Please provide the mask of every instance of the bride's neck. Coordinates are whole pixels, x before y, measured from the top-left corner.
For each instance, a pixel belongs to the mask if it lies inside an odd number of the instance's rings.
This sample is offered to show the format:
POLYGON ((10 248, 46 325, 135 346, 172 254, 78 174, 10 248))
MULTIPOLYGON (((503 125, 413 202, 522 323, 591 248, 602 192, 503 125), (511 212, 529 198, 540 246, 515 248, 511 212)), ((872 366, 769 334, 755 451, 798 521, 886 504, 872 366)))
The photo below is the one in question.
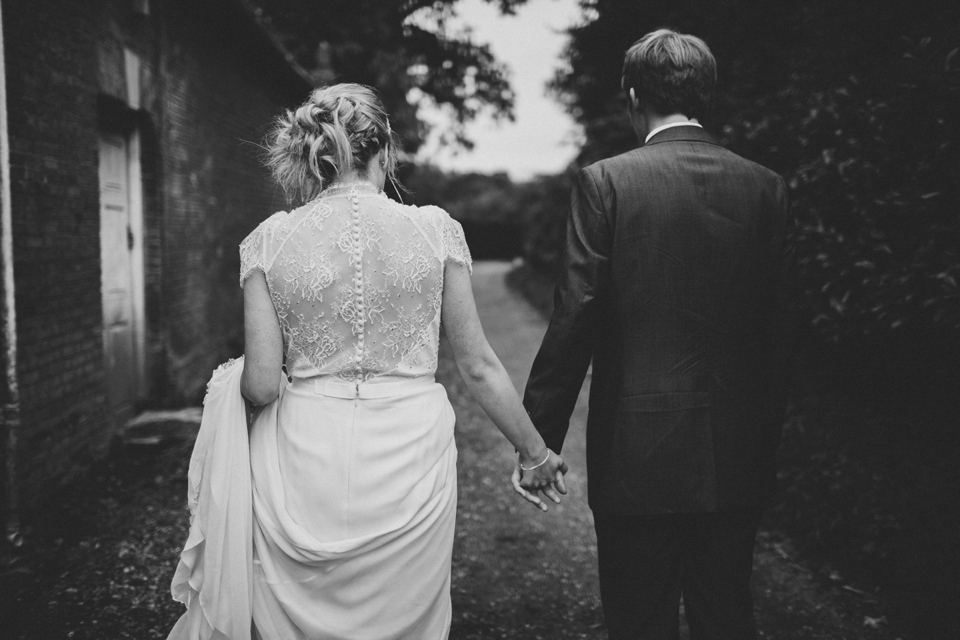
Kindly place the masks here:
POLYGON ((334 181, 334 184, 349 184, 361 182, 372 182, 367 175, 361 173, 355 170, 341 172, 334 181))
POLYGON ((365 171, 361 172, 352 168, 341 172, 337 178, 334 184, 368 183, 373 185, 379 189, 383 189, 386 176, 384 171, 379 161, 380 155, 378 152, 368 163, 365 171))

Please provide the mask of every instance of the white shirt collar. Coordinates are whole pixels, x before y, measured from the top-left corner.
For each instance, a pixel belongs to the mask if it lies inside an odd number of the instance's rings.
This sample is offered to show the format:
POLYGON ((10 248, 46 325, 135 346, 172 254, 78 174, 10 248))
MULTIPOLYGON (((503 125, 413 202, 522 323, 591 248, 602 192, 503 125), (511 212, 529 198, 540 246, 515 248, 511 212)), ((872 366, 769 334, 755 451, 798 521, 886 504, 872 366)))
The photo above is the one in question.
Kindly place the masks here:
POLYGON ((681 126, 693 126, 703 128, 699 123, 688 121, 682 122, 675 122, 662 125, 655 128, 645 137, 644 144, 645 144, 655 135, 660 132, 669 128, 681 126))

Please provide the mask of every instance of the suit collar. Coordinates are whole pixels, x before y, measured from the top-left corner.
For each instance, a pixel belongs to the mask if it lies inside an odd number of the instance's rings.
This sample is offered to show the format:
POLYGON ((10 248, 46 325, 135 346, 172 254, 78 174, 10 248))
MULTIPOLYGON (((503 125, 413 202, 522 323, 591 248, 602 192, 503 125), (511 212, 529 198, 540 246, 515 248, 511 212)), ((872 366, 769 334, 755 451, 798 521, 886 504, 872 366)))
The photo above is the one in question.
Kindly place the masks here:
POLYGON ((680 141, 689 142, 703 142, 713 144, 717 144, 713 137, 702 128, 694 126, 675 126, 657 132, 644 146, 648 146, 665 142, 676 142, 680 141))

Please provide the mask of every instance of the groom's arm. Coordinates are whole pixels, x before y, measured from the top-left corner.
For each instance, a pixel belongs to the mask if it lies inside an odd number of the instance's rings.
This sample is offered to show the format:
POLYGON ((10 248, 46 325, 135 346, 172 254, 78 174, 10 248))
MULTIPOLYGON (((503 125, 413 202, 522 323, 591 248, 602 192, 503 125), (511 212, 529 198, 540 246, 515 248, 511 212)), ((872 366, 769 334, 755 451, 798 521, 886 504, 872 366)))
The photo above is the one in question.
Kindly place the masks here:
POLYGON ((554 296, 555 308, 546 334, 532 367, 523 402, 534 424, 549 448, 558 453, 561 449, 582 384, 593 354, 599 325, 599 311, 605 305, 609 287, 609 262, 612 238, 610 222, 591 166, 580 171, 573 189, 562 268, 554 296))
POLYGON ((802 294, 799 284, 799 267, 795 243, 797 220, 791 215, 787 187, 778 175, 775 188, 776 213, 772 217, 775 221, 769 244, 770 275, 776 279, 769 288, 768 314, 765 320, 763 345, 769 361, 768 367, 770 374, 767 380, 766 409, 772 437, 771 450, 775 450, 778 445, 787 403, 787 398, 795 360, 801 323, 799 305, 802 294))

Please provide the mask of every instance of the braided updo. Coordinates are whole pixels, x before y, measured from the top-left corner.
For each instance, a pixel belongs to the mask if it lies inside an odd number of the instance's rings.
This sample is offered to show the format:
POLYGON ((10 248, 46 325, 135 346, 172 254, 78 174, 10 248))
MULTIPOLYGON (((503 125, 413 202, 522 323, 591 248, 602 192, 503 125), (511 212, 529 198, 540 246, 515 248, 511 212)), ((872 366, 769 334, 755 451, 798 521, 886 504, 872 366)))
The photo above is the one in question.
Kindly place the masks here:
POLYGON ((348 169, 357 170, 363 176, 372 157, 383 149, 386 156, 385 172, 389 180, 394 181, 396 162, 395 145, 386 113, 373 88, 350 82, 315 89, 303 105, 278 117, 266 140, 266 164, 290 201, 300 199, 305 202, 314 198, 348 169))

